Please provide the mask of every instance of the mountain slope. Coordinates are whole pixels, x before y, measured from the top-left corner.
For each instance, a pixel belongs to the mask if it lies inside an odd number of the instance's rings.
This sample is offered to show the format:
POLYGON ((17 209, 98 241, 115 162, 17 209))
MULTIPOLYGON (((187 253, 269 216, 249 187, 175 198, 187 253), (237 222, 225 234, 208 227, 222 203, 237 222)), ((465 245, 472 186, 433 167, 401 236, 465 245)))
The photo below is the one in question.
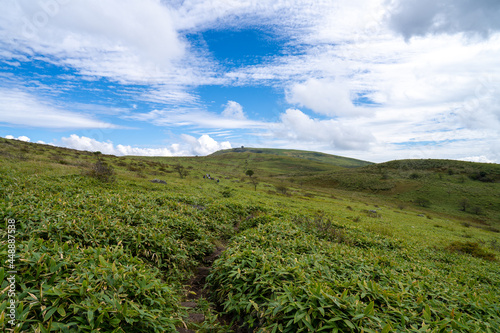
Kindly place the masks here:
POLYGON ((340 170, 332 172, 300 177, 302 182, 314 188, 337 189, 350 191, 370 193, 386 197, 402 205, 412 205, 440 213, 446 213, 484 225, 495 226, 491 229, 500 230, 500 165, 450 160, 439 160, 428 159, 424 160, 400 160, 366 166, 361 168, 340 170))
MULTIPOLYGON (((0 243, 0 256, 10 259, 0 269, 1 290, 8 290, 12 279, 7 269, 16 269, 14 299, 4 293, 0 299, 0 308, 7 309, 9 299, 16 301, 18 331, 130 332, 135 333, 189 331, 224 333, 246 330, 274 331, 281 326, 286 333, 305 331, 380 332, 439 331, 494 332, 500 325, 500 267, 496 258, 500 255, 500 233, 486 224, 468 225, 466 220, 431 211, 424 207, 398 207, 390 196, 397 194, 392 187, 387 191, 349 191, 327 186, 327 179, 400 183, 411 182, 417 189, 436 188, 439 181, 461 184, 463 173, 423 167, 401 168, 397 162, 351 169, 295 157, 258 153, 233 153, 204 157, 119 157, 4 139, 0 139, 0 217, 9 233, 0 243), (208 272, 206 288, 196 300, 196 314, 192 308, 192 286, 201 282, 199 274, 208 272), (222 247, 226 249, 213 264, 207 260, 222 247), (243 174, 249 167, 257 172, 251 178, 243 174), (201 177, 208 171, 221 182, 201 177), (107 175, 110 168, 114 173, 112 179, 97 176, 107 175), (10 230, 15 230, 15 244, 11 242, 10 230), (193 322, 192 317, 203 317, 203 322, 193 322), (220 318, 235 319, 230 325, 220 318)), ((464 186, 455 190, 477 189, 479 198, 495 200, 498 183, 486 182, 489 170, 481 168, 478 181, 467 177, 464 186)), ((0 314, 0 331, 12 330, 10 325, 5 311, 0 314)), ((396 187, 401 195, 415 191, 396 187)))
POLYGON ((256 148, 232 148, 234 149, 220 150, 209 156, 220 156, 229 153, 248 153, 265 154, 281 156, 293 157, 313 161, 331 164, 333 165, 347 168, 360 167, 373 164, 372 162, 364 161, 356 159, 323 153, 310 151, 286 149, 257 148, 256 148))

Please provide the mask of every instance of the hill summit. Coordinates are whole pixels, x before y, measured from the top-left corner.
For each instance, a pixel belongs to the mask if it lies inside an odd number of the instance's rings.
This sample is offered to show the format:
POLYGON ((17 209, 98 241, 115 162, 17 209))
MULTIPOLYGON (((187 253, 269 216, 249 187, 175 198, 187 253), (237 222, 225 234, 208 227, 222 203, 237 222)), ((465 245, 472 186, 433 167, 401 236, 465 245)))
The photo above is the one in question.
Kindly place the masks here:
POLYGON ((324 153, 311 151, 288 149, 283 149, 242 147, 240 148, 236 148, 221 150, 210 155, 213 156, 219 156, 223 154, 238 153, 247 153, 264 154, 282 156, 298 158, 330 164, 337 166, 348 168, 360 167, 374 164, 371 162, 324 153))

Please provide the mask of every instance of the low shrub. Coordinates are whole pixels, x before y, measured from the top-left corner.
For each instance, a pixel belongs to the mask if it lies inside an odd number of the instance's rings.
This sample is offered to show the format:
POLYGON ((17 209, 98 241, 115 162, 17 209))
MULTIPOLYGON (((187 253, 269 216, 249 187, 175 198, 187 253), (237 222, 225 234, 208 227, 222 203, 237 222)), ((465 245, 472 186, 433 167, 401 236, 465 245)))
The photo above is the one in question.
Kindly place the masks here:
POLYGON ((224 187, 222 191, 220 192, 222 196, 222 197, 226 198, 230 198, 233 194, 233 192, 234 190, 228 187, 224 187))
POLYGON ((462 242, 458 241, 450 244, 446 249, 451 252, 454 252, 464 254, 468 254, 475 257, 480 258, 491 261, 496 261, 495 254, 488 252, 480 247, 478 243, 474 242, 466 241, 468 242, 462 242))
POLYGON ((115 181, 116 179, 115 173, 113 167, 109 165, 100 159, 98 159, 92 166, 90 170, 88 170, 87 175, 105 183, 111 183, 115 181))
POLYGON ((289 190, 287 186, 283 185, 279 184, 281 185, 276 185, 275 188, 277 192, 282 194, 285 195, 287 194, 288 190, 289 190))
POLYGON ((422 197, 417 197, 414 202, 415 202, 416 205, 423 207, 430 207, 431 205, 431 203, 429 199, 422 197))

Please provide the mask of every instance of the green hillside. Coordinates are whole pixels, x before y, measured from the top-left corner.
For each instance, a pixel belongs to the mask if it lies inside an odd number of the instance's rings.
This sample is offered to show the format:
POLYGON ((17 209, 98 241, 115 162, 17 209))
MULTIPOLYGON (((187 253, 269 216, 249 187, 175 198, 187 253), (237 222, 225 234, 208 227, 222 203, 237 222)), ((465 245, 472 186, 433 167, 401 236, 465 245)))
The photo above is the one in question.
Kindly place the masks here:
POLYGON ((453 161, 397 161, 351 169, 298 157, 250 152, 217 154, 205 157, 119 157, 4 139, 0 139, 0 212, 4 231, 0 246, 2 265, 0 269, 0 331, 10 332, 420 332, 497 332, 500 325, 500 234, 496 223, 499 216, 497 166, 453 161), (476 214, 470 204, 464 212, 453 205, 454 196, 464 195, 484 210, 476 214), (429 206, 415 203, 417 194, 430 200, 429 206), (453 194, 440 191, 449 183, 453 194), (255 173, 250 177, 244 173, 249 168, 255 173), (218 181, 202 177, 208 173, 218 181))
POLYGON ((212 156, 219 156, 230 153, 246 153, 265 154, 281 156, 293 157, 307 160, 320 162, 342 167, 349 168, 359 167, 369 165, 374 163, 365 161, 333 155, 324 153, 308 151, 287 149, 254 148, 249 148, 244 147, 240 148, 236 148, 224 150, 221 150, 212 154, 212 156))
POLYGON ((390 201, 399 206, 412 206, 434 212, 447 214, 467 220, 474 225, 500 231, 500 165, 449 160, 400 160, 378 164, 356 169, 344 170, 301 177, 302 181, 314 187, 329 189, 338 189, 375 194, 379 197, 383 196, 385 201, 390 201))

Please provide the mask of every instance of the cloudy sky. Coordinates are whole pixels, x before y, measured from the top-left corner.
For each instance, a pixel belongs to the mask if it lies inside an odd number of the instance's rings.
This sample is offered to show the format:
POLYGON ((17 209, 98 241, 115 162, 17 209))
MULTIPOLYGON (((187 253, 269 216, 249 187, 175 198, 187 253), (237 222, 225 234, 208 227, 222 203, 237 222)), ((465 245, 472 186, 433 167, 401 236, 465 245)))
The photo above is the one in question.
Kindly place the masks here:
POLYGON ((242 146, 306 149, 378 162, 404 158, 445 158, 500 163, 500 2, 496 0, 115 0, 0 0, 0 136, 119 155, 205 155, 220 149, 242 146))

